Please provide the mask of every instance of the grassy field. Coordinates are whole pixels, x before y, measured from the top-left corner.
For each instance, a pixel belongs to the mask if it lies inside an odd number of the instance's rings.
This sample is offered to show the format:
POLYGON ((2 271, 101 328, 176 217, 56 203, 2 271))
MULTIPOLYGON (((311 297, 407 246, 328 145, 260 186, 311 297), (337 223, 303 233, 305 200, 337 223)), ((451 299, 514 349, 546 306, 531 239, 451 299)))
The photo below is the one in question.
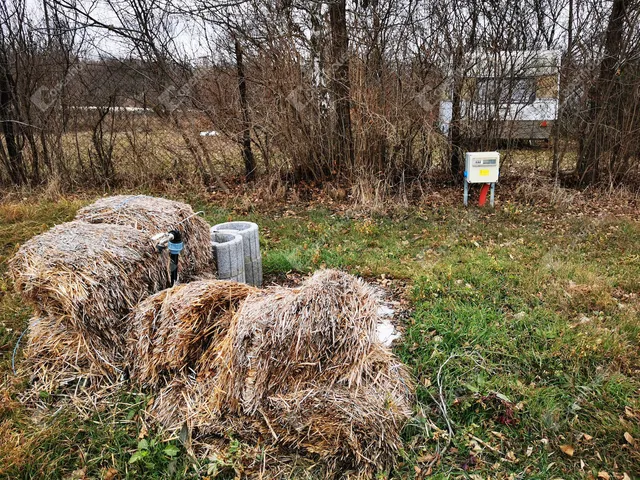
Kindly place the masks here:
MULTIPOLYGON (((400 291, 412 310, 396 352, 411 366, 418 386, 415 416, 405 430, 405 450, 393 478, 545 479, 550 478, 638 478, 640 471, 640 226, 636 213, 560 212, 501 201, 495 211, 445 205, 385 214, 370 215, 322 204, 240 208, 232 202, 223 207, 200 198, 189 198, 211 223, 241 217, 260 223, 265 272, 274 283, 292 272, 304 274, 324 266, 343 269, 400 291)), ((229 473, 251 447, 232 439, 226 456, 195 461, 187 456, 178 441, 166 441, 139 421, 137 413, 149 399, 131 393, 122 395, 111 407, 82 415, 70 407, 59 408, 55 398, 43 398, 50 410, 27 410, 18 400, 27 383, 11 374, 11 352, 31 313, 13 293, 9 279, 0 274, 0 374, 3 380, 0 406, 0 476, 6 478, 180 478, 229 473)), ((52 201, 32 200, 0 205, 0 273, 18 244, 55 224, 68 220, 90 198, 52 201)))

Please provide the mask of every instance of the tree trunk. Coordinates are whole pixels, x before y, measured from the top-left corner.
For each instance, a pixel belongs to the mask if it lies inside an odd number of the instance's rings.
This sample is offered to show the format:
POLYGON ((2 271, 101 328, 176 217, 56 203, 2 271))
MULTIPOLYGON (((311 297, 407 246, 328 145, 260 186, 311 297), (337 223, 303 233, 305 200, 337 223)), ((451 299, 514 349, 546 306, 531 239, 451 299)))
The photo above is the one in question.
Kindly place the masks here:
POLYGON ((463 136, 461 131, 462 111, 462 90, 464 83, 464 76, 462 72, 462 48, 459 46, 454 55, 453 70, 452 114, 450 124, 450 151, 451 157, 450 159, 451 173, 453 177, 457 182, 461 171, 462 161, 463 136))
POLYGON ((598 78, 589 92, 588 109, 584 125, 583 135, 580 137, 577 167, 578 182, 583 185, 596 183, 599 179, 601 157, 609 150, 611 154, 615 154, 616 139, 611 137, 611 128, 606 124, 610 119, 615 122, 616 114, 619 108, 619 103, 615 97, 618 62, 625 32, 624 28, 627 8, 631 0, 614 0, 606 32, 605 42, 604 57, 600 65, 600 70, 598 78))
POLYGON ((245 167, 246 177, 247 182, 255 180, 255 172, 256 168, 255 161, 251 147, 251 125, 244 66, 243 59, 243 52, 239 41, 235 38, 235 53, 238 81, 238 86, 239 90, 243 124, 242 143, 242 150, 245 167))
POLYGON ((15 117, 12 113, 12 107, 14 92, 10 74, 5 64, 0 67, 0 120, 2 124, 2 132, 4 136, 4 141, 6 145, 6 153, 4 147, 2 150, 4 162, 11 181, 16 185, 21 185, 27 183, 27 174, 25 168, 22 150, 18 140, 18 134, 16 131, 15 117))
POLYGON ((332 91, 335 103, 335 139, 333 151, 333 167, 339 171, 343 165, 352 166, 354 158, 351 120, 350 113, 351 106, 350 91, 348 38, 346 16, 346 0, 331 0, 329 4, 329 12, 331 31, 333 68, 332 83, 332 91))
POLYGON ((559 74, 558 99, 558 105, 556 113, 556 118, 553 125, 552 136, 553 144, 552 167, 552 173, 554 177, 554 181, 557 183, 559 179, 560 166, 562 154, 559 149, 562 115, 564 109, 564 105, 566 101, 566 87, 568 75, 571 69, 572 60, 573 38, 573 0, 569 0, 568 21, 568 25, 567 30, 568 34, 567 49, 566 54, 562 56, 559 74))

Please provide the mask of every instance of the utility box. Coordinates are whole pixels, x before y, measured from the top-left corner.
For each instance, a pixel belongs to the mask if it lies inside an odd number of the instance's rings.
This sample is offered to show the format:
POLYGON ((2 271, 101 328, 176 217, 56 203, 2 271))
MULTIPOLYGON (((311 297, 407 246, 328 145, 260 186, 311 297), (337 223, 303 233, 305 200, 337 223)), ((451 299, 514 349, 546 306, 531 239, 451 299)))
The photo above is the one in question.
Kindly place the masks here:
POLYGON ((497 182, 499 174, 499 166, 500 154, 497 152, 468 152, 465 156, 465 170, 464 175, 468 183, 488 183, 492 184, 497 182))

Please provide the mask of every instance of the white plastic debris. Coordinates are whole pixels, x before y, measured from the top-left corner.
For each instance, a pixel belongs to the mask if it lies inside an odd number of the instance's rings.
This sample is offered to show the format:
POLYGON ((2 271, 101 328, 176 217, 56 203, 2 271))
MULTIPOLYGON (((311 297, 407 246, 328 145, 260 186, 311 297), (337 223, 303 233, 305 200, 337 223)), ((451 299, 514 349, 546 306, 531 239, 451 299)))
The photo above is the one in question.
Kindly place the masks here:
POLYGON ((383 345, 390 347, 396 339, 400 338, 400 334, 393 325, 390 320, 386 319, 377 324, 377 332, 378 338, 383 345))
POLYGON ((200 134, 200 136, 218 136, 218 132, 216 131, 201 131, 200 134))
POLYGON ((383 318, 393 317, 395 313, 395 311, 391 308, 386 305, 382 305, 378 307, 378 311, 377 312, 380 317, 383 318))

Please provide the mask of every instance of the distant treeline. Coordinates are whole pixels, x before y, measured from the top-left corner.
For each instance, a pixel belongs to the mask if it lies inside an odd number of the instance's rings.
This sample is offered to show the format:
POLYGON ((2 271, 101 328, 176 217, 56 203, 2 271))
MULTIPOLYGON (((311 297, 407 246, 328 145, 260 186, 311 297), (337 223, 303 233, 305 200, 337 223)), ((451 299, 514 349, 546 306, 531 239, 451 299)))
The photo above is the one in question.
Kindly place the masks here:
POLYGON ((526 0, 522 2, 461 0, 362 0, 358 1, 252 0, 231 2, 166 0, 101 0, 87 5, 71 0, 9 0, 0 6, 0 184, 5 186, 42 185, 54 181, 66 188, 76 185, 129 185, 166 179, 221 185, 220 175, 242 175, 249 181, 266 174, 288 181, 364 182, 394 192, 423 182, 435 172, 460 180, 465 151, 519 148, 527 138, 523 126, 543 133, 530 136, 548 147, 550 177, 579 186, 637 182, 640 166, 640 0, 526 0), (514 117, 541 97, 547 103, 550 117, 514 122, 514 117), (199 135, 202 130, 219 132, 215 139, 199 135), (543 65, 540 59, 556 59, 543 65))

